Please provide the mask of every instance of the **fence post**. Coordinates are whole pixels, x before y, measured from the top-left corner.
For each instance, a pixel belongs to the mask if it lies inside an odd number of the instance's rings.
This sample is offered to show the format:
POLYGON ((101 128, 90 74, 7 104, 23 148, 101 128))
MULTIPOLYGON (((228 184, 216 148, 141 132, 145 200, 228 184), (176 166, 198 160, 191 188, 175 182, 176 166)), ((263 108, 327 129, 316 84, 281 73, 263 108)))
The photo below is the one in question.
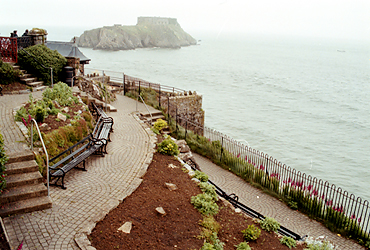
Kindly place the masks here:
POLYGON ((178 117, 178 113, 177 104, 176 107, 176 115, 175 119, 176 127, 176 134, 178 131, 178 120, 177 122, 178 117))
POLYGON ((139 80, 139 88, 138 95, 140 95, 141 89, 141 82, 139 80))
POLYGON ((223 141, 224 139, 222 135, 221 140, 221 149, 220 162, 222 162, 223 148, 223 141))
POLYGON ((187 127, 188 121, 186 120, 185 134, 185 142, 186 140, 187 135, 187 131, 188 125, 187 127))
POLYGON ((159 85, 159 109, 161 106, 161 85, 159 85))
POLYGON ((124 96, 126 92, 125 85, 125 75, 123 72, 123 94, 124 96))
POLYGON ((169 96, 167 96, 168 98, 168 110, 167 115, 170 126, 171 125, 170 112, 169 113, 170 105, 170 101, 169 96))

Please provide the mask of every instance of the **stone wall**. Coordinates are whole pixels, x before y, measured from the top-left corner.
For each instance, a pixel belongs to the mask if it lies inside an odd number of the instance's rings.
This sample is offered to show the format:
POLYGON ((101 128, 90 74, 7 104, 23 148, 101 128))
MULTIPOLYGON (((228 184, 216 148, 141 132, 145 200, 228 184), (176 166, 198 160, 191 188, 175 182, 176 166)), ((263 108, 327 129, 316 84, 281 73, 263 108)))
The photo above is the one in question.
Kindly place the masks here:
POLYGON ((187 126, 189 129, 194 131, 202 135, 203 133, 205 112, 202 108, 202 95, 194 94, 180 95, 172 96, 165 98, 161 98, 161 108, 163 108, 165 113, 169 113, 171 117, 175 118, 176 114, 180 117, 190 121, 187 125, 185 121, 186 120, 178 119, 178 123, 183 127, 187 126), (195 126, 191 123, 198 124, 195 126), (169 111, 167 110, 169 106, 169 111))

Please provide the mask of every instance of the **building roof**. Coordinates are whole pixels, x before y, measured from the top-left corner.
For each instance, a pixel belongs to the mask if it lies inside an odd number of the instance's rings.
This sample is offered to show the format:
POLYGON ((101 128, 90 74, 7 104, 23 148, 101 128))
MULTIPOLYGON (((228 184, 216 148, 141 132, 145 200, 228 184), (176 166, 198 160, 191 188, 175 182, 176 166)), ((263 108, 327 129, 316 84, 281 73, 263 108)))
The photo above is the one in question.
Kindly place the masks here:
POLYGON ((46 46, 52 50, 57 50, 62 56, 67 57, 71 57, 78 58, 80 59, 80 63, 87 64, 92 60, 88 58, 79 50, 79 49, 75 43, 71 42, 65 42, 51 41, 47 41, 46 46))

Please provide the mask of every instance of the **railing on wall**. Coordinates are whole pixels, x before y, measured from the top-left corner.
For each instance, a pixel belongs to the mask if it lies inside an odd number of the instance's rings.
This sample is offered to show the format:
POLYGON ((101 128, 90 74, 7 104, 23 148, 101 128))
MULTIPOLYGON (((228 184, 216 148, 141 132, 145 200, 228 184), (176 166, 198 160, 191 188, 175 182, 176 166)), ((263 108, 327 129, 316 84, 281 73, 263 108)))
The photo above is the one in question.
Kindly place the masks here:
POLYGON ((17 38, 4 37, 0 37, 0 50, 1 60, 4 62, 18 63, 17 50, 17 38))
MULTIPOLYGON (((291 168, 275 159, 267 154, 251 148, 215 130, 202 126, 191 121, 176 112, 174 119, 177 137, 186 139, 190 146, 196 145, 200 153, 210 158, 218 164, 229 169, 247 181, 255 183, 281 197, 293 208, 307 213, 309 216, 324 222, 330 228, 348 235, 354 238, 360 238, 366 240, 370 239, 369 233, 370 227, 370 206, 368 201, 349 193, 341 188, 320 179, 311 176, 291 168)), ((132 93, 136 96, 141 94, 143 88, 151 89, 159 93, 158 97, 158 106, 161 107, 161 92, 174 93, 184 93, 184 90, 172 87, 152 83, 120 73, 124 77, 111 77, 111 81, 116 81, 122 85, 123 93, 132 93)), ((168 111, 171 105, 176 105, 176 103, 171 103, 167 98, 168 111)), ((171 118, 168 114, 169 122, 171 124, 171 118)))
POLYGON ((215 130, 205 127, 200 126, 180 116, 176 117, 176 129, 177 135, 187 140, 189 145, 201 145, 199 149, 201 153, 209 157, 214 161, 222 166, 227 168, 247 181, 255 183, 285 199, 292 208, 297 209, 306 213, 312 217, 324 222, 328 227, 337 231, 344 231, 344 234, 348 234, 355 238, 369 239, 370 221, 370 206, 368 201, 349 193, 341 188, 322 180, 291 168, 275 159, 267 154, 251 148, 215 130), (198 131, 202 131, 205 136, 199 136, 201 135, 198 131), (180 127, 180 123, 185 125, 180 127))

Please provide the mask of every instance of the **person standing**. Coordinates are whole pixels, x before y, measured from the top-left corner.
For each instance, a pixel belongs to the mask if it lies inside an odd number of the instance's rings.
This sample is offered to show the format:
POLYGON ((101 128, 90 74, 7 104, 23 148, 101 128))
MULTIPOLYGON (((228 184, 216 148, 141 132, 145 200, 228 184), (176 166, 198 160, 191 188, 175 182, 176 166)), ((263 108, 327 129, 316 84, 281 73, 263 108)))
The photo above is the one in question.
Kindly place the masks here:
POLYGON ((26 29, 22 36, 23 37, 28 36, 28 29, 26 29))

